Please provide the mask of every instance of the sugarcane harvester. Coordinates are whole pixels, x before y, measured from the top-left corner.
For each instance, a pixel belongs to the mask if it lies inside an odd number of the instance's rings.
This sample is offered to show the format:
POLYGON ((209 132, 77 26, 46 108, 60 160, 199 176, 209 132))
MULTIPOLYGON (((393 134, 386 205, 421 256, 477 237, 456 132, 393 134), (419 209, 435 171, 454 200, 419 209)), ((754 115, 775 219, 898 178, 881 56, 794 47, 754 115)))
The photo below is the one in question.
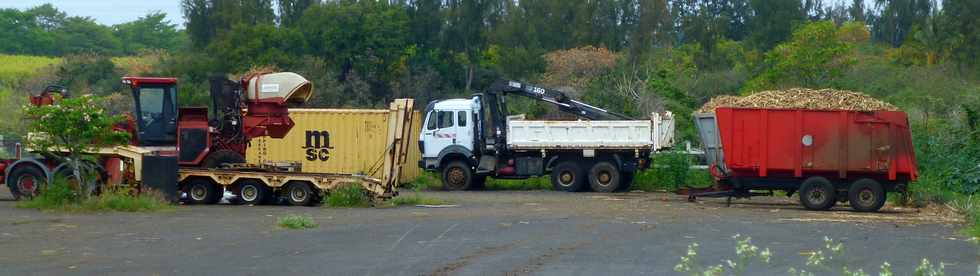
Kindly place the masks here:
MULTIPOLYGON (((158 189, 175 199, 185 193, 185 202, 193 204, 214 204, 221 199, 225 190, 230 191, 243 203, 256 204, 276 202, 283 198, 292 205, 310 205, 316 203, 327 192, 341 185, 360 185, 377 198, 393 197, 398 178, 387 171, 383 180, 345 174, 305 173, 295 164, 246 164, 245 153, 251 140, 260 137, 283 138, 295 124, 289 117, 288 107, 304 104, 313 94, 313 84, 296 73, 280 72, 247 75, 236 82, 221 75, 210 78, 210 107, 177 107, 177 79, 162 77, 123 77, 122 82, 130 88, 134 103, 133 115, 118 129, 130 132, 132 139, 129 145, 102 149, 93 153, 100 158, 95 165, 102 172, 101 185, 136 185, 158 189)), ((5 179, 15 196, 30 196, 38 193, 37 184, 48 182, 61 165, 49 159, 35 158, 19 158, 15 161, 4 162, 5 179)), ((411 100, 401 100, 401 107, 410 113, 411 100)), ((389 157, 397 157, 399 153, 388 151, 389 157)), ((53 101, 39 100, 47 105, 53 101)), ((390 137, 389 142, 398 142, 390 137)))

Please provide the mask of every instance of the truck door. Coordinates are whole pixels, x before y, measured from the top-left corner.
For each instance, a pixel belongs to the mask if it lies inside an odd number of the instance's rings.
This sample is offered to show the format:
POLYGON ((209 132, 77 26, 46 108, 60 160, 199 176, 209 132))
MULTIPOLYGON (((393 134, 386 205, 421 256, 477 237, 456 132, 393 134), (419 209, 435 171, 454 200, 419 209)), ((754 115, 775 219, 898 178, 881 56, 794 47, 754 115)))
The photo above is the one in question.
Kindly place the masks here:
POLYGON ((434 110, 427 114, 426 123, 422 132, 423 153, 423 158, 436 158, 442 150, 452 145, 456 142, 457 134, 455 123, 456 112, 452 110, 434 110))

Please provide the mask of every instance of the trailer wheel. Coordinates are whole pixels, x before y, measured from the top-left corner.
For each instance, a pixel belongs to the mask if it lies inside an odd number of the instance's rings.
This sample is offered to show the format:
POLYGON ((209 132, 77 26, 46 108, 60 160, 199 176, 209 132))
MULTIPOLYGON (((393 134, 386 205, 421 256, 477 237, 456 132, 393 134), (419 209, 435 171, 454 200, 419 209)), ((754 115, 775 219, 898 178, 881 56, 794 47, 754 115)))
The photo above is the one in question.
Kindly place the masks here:
POLYGON ((884 205, 886 198, 886 194, 881 184, 873 179, 864 178, 856 181, 850 185, 847 195, 851 206, 855 211, 864 212, 873 212, 879 210, 884 205))
POLYGON ((606 161, 601 161, 592 166, 589 172, 589 176, 588 180, 593 191, 607 193, 618 191, 621 184, 621 175, 618 169, 612 164, 606 161))
POLYGON ((11 193, 16 201, 22 197, 31 198, 38 195, 42 188, 46 183, 46 175, 39 169, 32 165, 22 165, 12 170, 7 183, 11 193))
POLYGON ((456 191, 473 189, 473 173, 469 165, 462 161, 451 161, 443 168, 442 177, 443 186, 444 190, 456 191))
POLYGON ((628 192, 633 182, 635 174, 633 173, 622 173, 621 176, 620 183, 621 183, 619 187, 618 186, 618 191, 628 192))
POLYGON ((313 204, 313 199, 315 196, 312 191, 312 190, 308 184, 303 182, 294 182, 287 183, 286 190, 286 194, 290 205, 296 206, 307 206, 313 204))
POLYGON ((828 210, 835 204, 836 198, 836 191, 830 181, 822 177, 810 177, 802 183, 799 193, 801 204, 806 208, 812 210, 828 210))
POLYGON ((186 188, 188 203, 193 204, 215 204, 221 199, 222 195, 219 191, 218 186, 206 179, 201 178, 197 178, 189 181, 186 188))
POLYGON ((579 164, 573 161, 562 161, 556 166, 552 170, 551 180, 555 190, 571 192, 578 192, 583 190, 586 186, 585 172, 580 166, 579 164))
POLYGON ((256 180, 243 180, 239 185, 239 190, 238 197, 242 204, 258 205, 268 202, 267 197, 271 195, 271 190, 267 186, 256 180))

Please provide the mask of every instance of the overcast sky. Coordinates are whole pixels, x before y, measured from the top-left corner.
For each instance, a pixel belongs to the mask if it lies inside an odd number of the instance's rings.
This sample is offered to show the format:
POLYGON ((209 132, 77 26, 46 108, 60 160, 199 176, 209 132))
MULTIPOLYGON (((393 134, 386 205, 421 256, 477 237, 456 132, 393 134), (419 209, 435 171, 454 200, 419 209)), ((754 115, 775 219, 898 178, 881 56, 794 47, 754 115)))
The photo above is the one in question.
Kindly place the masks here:
MULTIPOLYGON (((178 24, 179 28, 183 28, 183 19, 180 6, 180 0, 0 0, 0 8, 13 8, 24 9, 48 3, 52 4, 60 10, 65 11, 68 15, 77 16, 86 16, 91 17, 101 24, 112 25, 132 21, 153 11, 165 12, 172 23, 178 24)), ((825 3, 845 3, 849 5, 853 0, 826 0, 825 3)), ((873 7, 873 0, 865 0, 865 8, 873 7)))
POLYGON ((180 0, 0 0, 0 8, 13 8, 24 9, 48 3, 72 16, 86 16, 91 17, 101 24, 112 25, 131 21, 154 11, 160 11, 166 13, 169 20, 183 28, 183 19, 180 7, 180 0))

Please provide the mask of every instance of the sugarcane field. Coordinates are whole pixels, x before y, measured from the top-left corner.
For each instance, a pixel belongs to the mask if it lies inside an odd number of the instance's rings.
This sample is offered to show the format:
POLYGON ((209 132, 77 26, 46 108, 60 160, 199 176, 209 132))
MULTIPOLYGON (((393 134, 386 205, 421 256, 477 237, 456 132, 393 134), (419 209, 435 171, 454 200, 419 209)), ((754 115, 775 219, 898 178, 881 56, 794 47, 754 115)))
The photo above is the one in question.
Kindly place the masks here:
POLYGON ((980 2, 969 0, 782 1, 730 0, 504 1, 156 0, 110 1, 24 0, 0 2, 0 184, 0 275, 703 275, 980 275, 980 28, 980 2))

